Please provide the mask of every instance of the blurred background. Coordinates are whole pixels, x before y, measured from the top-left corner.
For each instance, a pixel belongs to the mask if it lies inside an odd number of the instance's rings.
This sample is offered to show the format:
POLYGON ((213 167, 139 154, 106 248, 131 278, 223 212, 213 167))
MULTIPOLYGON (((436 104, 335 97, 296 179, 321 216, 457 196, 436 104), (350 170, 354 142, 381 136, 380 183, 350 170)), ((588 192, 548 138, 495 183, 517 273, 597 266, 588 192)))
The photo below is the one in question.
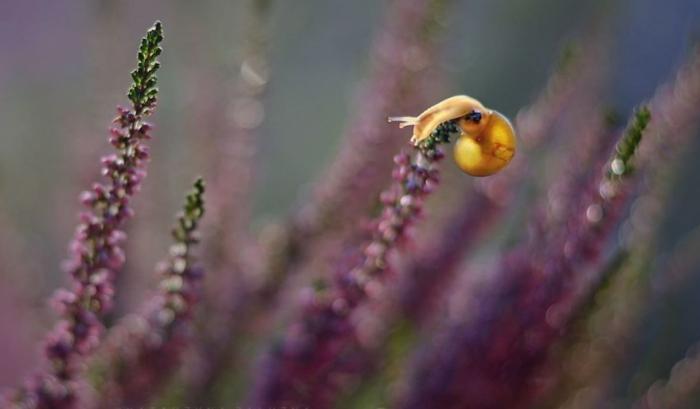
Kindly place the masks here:
MULTIPOLYGON (((251 20, 248 1, 66 1, 4 0, 0 2, 0 224, 0 328, 14 329, 0 336, 0 351, 11 359, 0 362, 0 386, 12 386, 36 364, 38 343, 53 317, 44 304, 53 289, 66 282, 60 267, 76 221, 77 195, 98 173, 97 157, 108 150, 107 128, 116 104, 124 104, 137 41, 156 18, 164 22, 166 33, 160 78, 159 109, 152 119, 156 126, 148 178, 135 204, 138 222, 129 229, 128 262, 130 273, 129 292, 119 296, 118 316, 140 301, 154 279, 149 272, 167 248, 169 227, 181 197, 195 175, 205 172, 216 121, 223 116, 236 116, 238 108, 225 100, 244 60, 244 37, 257 20, 251 20)), ((605 66, 610 78, 605 90, 605 107, 627 117, 635 105, 651 97, 660 83, 670 80, 690 49, 700 41, 700 3, 696 0, 595 0, 447 0, 439 24, 437 59, 422 62, 440 68, 440 77, 426 79, 440 98, 464 92, 513 117, 536 97, 567 48, 595 26, 601 26, 609 50, 607 59, 578 61, 579 65, 605 66)), ((358 86, 367 75, 371 43, 386 17, 389 2, 368 0, 270 1, 266 19, 267 62, 263 79, 267 87, 260 106, 246 107, 256 129, 257 155, 255 161, 252 233, 291 214, 309 195, 310 187, 334 158, 356 100, 358 86)), ((680 292, 659 302, 648 317, 634 372, 636 378, 621 381, 620 394, 665 375, 691 344, 700 339, 700 274, 696 274, 680 292)), ((682 243, 698 243, 700 216, 700 137, 684 148, 688 152, 661 228, 658 260, 667 260, 682 243)), ((414 112, 387 112, 383 115, 418 114, 414 112)), ((700 273, 700 263, 695 260, 694 272, 700 273)), ((454 174, 454 164, 444 165, 454 174)))

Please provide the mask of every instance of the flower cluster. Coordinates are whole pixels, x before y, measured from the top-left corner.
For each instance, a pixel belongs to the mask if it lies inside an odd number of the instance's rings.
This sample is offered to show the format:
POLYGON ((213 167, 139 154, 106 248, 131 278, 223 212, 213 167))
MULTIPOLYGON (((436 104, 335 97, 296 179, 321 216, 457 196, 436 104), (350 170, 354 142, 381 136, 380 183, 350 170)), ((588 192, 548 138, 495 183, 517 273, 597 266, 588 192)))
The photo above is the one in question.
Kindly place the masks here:
POLYGON ((319 243, 327 239, 330 233, 354 231, 347 226, 349 221, 363 217, 373 204, 376 196, 387 182, 391 164, 386 159, 400 149, 403 139, 400 130, 385 128, 387 116, 392 112, 413 112, 429 103, 421 77, 431 71, 429 62, 434 51, 439 25, 441 0, 408 0, 390 3, 380 33, 373 46, 371 54, 371 72, 369 78, 362 87, 355 113, 341 139, 343 143, 338 153, 313 189, 312 198, 303 205, 285 228, 281 240, 273 242, 275 257, 271 257, 272 264, 266 273, 271 275, 270 286, 279 286, 289 272, 302 269, 308 257, 322 258, 317 251, 310 254, 305 253, 309 242, 319 243))
POLYGON ((383 288, 387 285, 388 257, 397 247, 406 234, 406 230, 415 222, 422 208, 424 199, 434 188, 440 176, 435 164, 444 156, 437 146, 447 142, 458 131, 453 121, 442 124, 417 148, 414 156, 402 152, 394 158, 393 184, 381 194, 382 210, 374 225, 371 240, 364 246, 360 260, 346 270, 340 271, 331 287, 313 290, 304 301, 299 321, 291 326, 284 339, 271 353, 266 362, 254 400, 254 406, 269 406, 302 403, 311 407, 327 407, 332 405, 346 386, 348 374, 358 370, 362 348, 353 320, 353 314, 362 305, 381 299, 383 288))
POLYGON ((172 231, 173 242, 167 259, 158 266, 157 270, 162 276, 157 293, 142 307, 141 312, 125 318, 111 330, 99 357, 93 366, 100 398, 121 406, 137 406, 145 403, 167 379, 179 363, 190 332, 194 306, 199 298, 201 280, 203 276, 203 269, 196 265, 192 252, 193 246, 199 242, 197 229, 204 212, 204 184, 201 178, 195 182, 193 191, 187 195, 185 204, 172 231))
POLYGON ((141 182, 145 175, 144 166, 149 157, 149 150, 145 143, 150 137, 151 125, 143 121, 154 109, 157 101, 156 72, 160 66, 157 59, 161 52, 160 44, 163 38, 161 25, 158 21, 142 40, 138 55, 138 66, 132 73, 133 83, 127 94, 132 104, 130 108, 119 108, 109 140, 117 152, 102 158, 102 174, 108 179, 106 184, 97 183, 88 191, 81 194, 81 202, 87 209, 80 214, 80 222, 70 247, 71 257, 65 265, 73 280, 73 288, 56 292, 53 302, 62 319, 48 336, 45 349, 51 367, 47 373, 40 374, 20 399, 30 402, 32 406, 43 408, 68 408, 76 406, 76 389, 83 358, 91 353, 99 343, 102 330, 101 316, 111 309, 115 276, 124 263, 125 257, 121 245, 126 236, 122 230, 124 222, 133 214, 128 202, 138 190, 141 182))
MULTIPOLYGON (((157 22, 141 41, 129 91, 129 107, 119 108, 108 138, 116 152, 101 159, 103 180, 79 196, 83 207, 66 266, 71 284, 52 298, 61 319, 46 338, 44 367, 23 386, 0 398, 0 408, 55 409, 162 406, 345 408, 387 407, 412 408, 598 407, 620 400, 642 407, 684 407, 700 387, 700 361, 694 347, 676 364, 664 383, 639 370, 626 397, 614 396, 643 330, 653 307, 672 297, 692 278, 689 272, 697 263, 697 236, 683 248, 681 261, 659 257, 664 217, 669 212, 672 178, 700 123, 700 54, 696 49, 674 79, 632 114, 626 128, 600 109, 607 97, 605 58, 610 33, 594 28, 554 72, 532 104, 520 109, 516 120, 518 153, 500 174, 476 179, 460 174, 460 180, 440 166, 445 146, 456 136, 472 144, 474 152, 457 150, 457 159, 473 154, 494 159, 502 148, 515 148, 508 120, 483 122, 473 106, 446 115, 425 139, 401 151, 411 135, 386 124, 387 115, 417 113, 430 104, 442 66, 435 31, 446 25, 444 0, 405 0, 389 2, 370 56, 370 69, 337 155, 297 211, 255 233, 251 203, 256 157, 255 134, 266 130, 263 92, 268 84, 267 25, 272 3, 260 0, 251 3, 252 16, 236 77, 222 85, 211 79, 215 92, 198 84, 192 97, 198 113, 207 110, 206 123, 191 127, 210 139, 196 139, 207 177, 207 224, 203 224, 205 183, 198 178, 177 217, 167 255, 156 267, 157 287, 135 305, 116 296, 133 290, 119 280, 122 270, 141 270, 140 264, 125 264, 126 223, 132 216, 133 201, 145 176, 152 126, 145 121, 155 110, 162 26, 157 22)), ((6 318, 20 309, 11 297, 16 288, 2 284, 1 326, 16 332, 31 324, 24 313, 8 326, 6 318)), ((29 367, 18 354, 0 368, 3 381, 14 368, 29 367)), ((440 103, 415 119, 419 130, 440 103)), ((13 249, 13 234, 0 234, 3 246, 13 249)), ((28 270, 25 256, 15 256, 22 265, 15 274, 28 270)), ((13 255, 0 250, 4 265, 13 255)))
MULTIPOLYGON (((332 234, 357 233, 344 222, 361 216, 374 202, 379 191, 389 178, 391 162, 386 159, 395 152, 404 139, 396 129, 385 129, 386 113, 393 110, 410 111, 418 109, 428 102, 420 74, 430 71, 431 66, 424 63, 435 52, 441 0, 412 0, 390 3, 387 7, 385 20, 377 39, 372 45, 369 77, 364 83, 351 119, 343 133, 344 145, 314 187, 312 200, 306 201, 287 223, 266 230, 259 240, 259 251, 253 259, 253 266, 243 260, 229 261, 224 265, 236 275, 233 292, 218 284, 232 272, 225 271, 209 283, 223 294, 226 306, 219 302, 205 299, 229 316, 218 319, 210 314, 206 326, 214 328, 215 335, 201 344, 201 360, 192 365, 188 389, 194 394, 188 399, 195 404, 203 399, 227 367, 236 371, 235 364, 245 365, 248 357, 237 354, 242 342, 235 342, 237 335, 251 331, 251 327, 274 311, 274 307, 290 276, 314 269, 310 265, 335 254, 340 246, 323 246, 324 242, 341 243, 345 238, 328 238, 332 234), (242 315, 250 317, 243 322, 238 318, 242 315)), ((232 195, 229 191, 247 182, 238 180, 246 162, 224 153, 227 157, 215 177, 225 189, 220 188, 218 183, 212 184, 213 193, 231 202, 236 198, 246 199, 240 195, 232 195), (239 170, 234 174, 229 171, 234 167, 239 170), (238 181, 234 184, 230 183, 232 176, 238 181)), ((262 48, 259 31, 268 8, 259 7, 251 20, 259 22, 244 40, 251 43, 251 56, 243 63, 254 62, 253 68, 265 65, 265 56, 256 48, 262 48)), ((233 224, 213 213, 210 220, 217 220, 219 229, 226 227, 225 234, 232 235, 233 224)), ((246 204, 233 202, 240 221, 240 207, 246 204)), ((238 146, 239 150, 250 152, 252 146, 238 146)), ((237 251, 224 251, 229 260, 237 251)), ((242 67, 241 75, 245 81, 247 72, 242 67)), ((211 207, 216 212, 217 202, 211 201, 211 207)), ((255 86, 257 96, 263 87, 255 86)), ((218 242, 212 249, 226 245, 218 242)), ((240 93, 245 93, 248 87, 243 87, 240 93)))

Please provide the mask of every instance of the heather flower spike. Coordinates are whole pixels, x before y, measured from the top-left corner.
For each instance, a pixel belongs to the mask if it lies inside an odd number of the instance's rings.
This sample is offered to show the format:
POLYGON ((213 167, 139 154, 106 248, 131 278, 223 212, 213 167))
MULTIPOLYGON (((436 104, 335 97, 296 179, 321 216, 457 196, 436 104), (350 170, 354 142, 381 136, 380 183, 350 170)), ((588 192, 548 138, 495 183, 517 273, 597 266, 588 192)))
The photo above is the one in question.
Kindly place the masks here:
POLYGON ((102 398, 119 407, 137 407, 146 403, 170 377, 181 361, 182 354, 188 344, 194 307, 200 297, 203 272, 192 254, 193 246, 199 242, 198 227, 204 212, 204 181, 200 178, 195 181, 192 191, 188 193, 183 207, 172 230, 173 243, 166 260, 159 264, 158 270, 162 274, 157 293, 143 305, 140 313, 128 316, 112 329, 94 366, 95 372, 101 376, 96 388, 102 398))
POLYGON ((199 178, 195 181, 193 190, 186 197, 186 202, 184 206, 182 214, 178 217, 178 224, 173 231, 173 238, 179 243, 188 245, 197 241, 193 234, 199 221, 204 213, 204 207, 203 196, 205 189, 203 178, 199 178))
POLYGON ((437 126, 424 142, 413 148, 417 151, 413 157, 405 152, 394 156, 393 184, 380 195, 383 206, 381 213, 375 221, 371 240, 362 247, 363 258, 350 268, 341 270, 335 280, 335 285, 329 288, 323 286, 313 293, 312 299, 306 302, 299 321, 290 326, 281 348, 276 348, 268 357, 253 402, 253 406, 265 407, 280 406, 291 403, 313 407, 331 407, 343 392, 341 379, 357 371, 356 364, 337 359, 337 354, 350 355, 358 352, 357 328, 353 324, 353 315, 362 305, 370 305, 378 300, 384 287, 392 278, 388 273, 388 256, 398 248, 408 228, 416 222, 423 206, 423 201, 434 189, 439 180, 437 162, 443 158, 439 145, 449 142, 452 136, 459 133, 459 129, 454 121, 447 121, 437 126))
MULTIPOLYGON (((438 40, 443 27, 440 22, 445 11, 445 2, 441 0, 408 0, 387 3, 385 17, 380 25, 381 29, 373 43, 370 53, 370 74, 360 89, 354 116, 347 121, 349 125, 341 137, 342 145, 327 170, 319 180, 311 197, 295 216, 287 233, 289 241, 279 263, 284 269, 288 264, 301 265, 309 254, 318 254, 318 250, 308 251, 310 239, 318 238, 332 231, 346 227, 348 223, 363 216, 385 184, 383 177, 391 170, 391 164, 385 158, 394 154, 402 145, 398 131, 383 126, 387 113, 392 109, 410 112, 425 104, 425 99, 433 93, 435 88, 433 81, 439 74, 430 72, 438 66, 411 63, 437 58, 438 40)), ((275 274, 280 277, 285 273, 277 266, 275 274)))
MULTIPOLYGON (((623 122, 610 122, 602 115, 611 100, 627 112, 629 98, 650 93, 653 82, 675 61, 679 47, 663 47, 655 64, 639 66, 629 59, 611 65, 611 47, 620 40, 619 20, 604 10, 579 9, 592 17, 572 56, 570 47, 531 105, 519 109, 514 123, 477 99, 462 94, 441 100, 451 77, 462 77, 463 85, 515 103, 532 90, 533 67, 479 56, 490 49, 477 43, 439 44, 440 35, 456 23, 473 27, 450 37, 467 37, 485 26, 518 23, 459 4, 460 19, 449 18, 453 4, 444 0, 395 0, 380 8, 368 56, 339 73, 355 83, 357 71, 367 73, 359 89, 343 88, 341 95, 354 95, 353 112, 340 136, 327 126, 291 128, 285 124, 315 104, 289 107, 289 91, 266 96, 271 71, 298 71, 299 61, 328 57, 323 51, 348 33, 333 34, 308 53, 269 60, 270 17, 291 11, 279 2, 250 0, 250 15, 235 15, 236 27, 214 27, 212 15, 225 21, 244 8, 214 6, 187 20, 197 39, 183 85, 188 98, 173 129, 198 140, 174 139, 174 156, 188 151, 186 168, 204 166, 208 186, 199 178, 178 207, 173 226, 157 239, 151 230, 162 217, 171 190, 157 185, 138 200, 149 215, 127 227, 149 161, 150 117, 158 105, 162 25, 157 21, 140 40, 126 94, 107 135, 111 152, 100 160, 101 176, 80 195, 81 211, 65 264, 66 284, 51 300, 59 317, 45 338, 35 336, 44 318, 34 309, 52 270, 32 278, 32 295, 14 297, 25 290, 14 282, 33 260, 10 253, 22 235, 51 237, 66 230, 62 207, 31 205, 33 187, 42 199, 57 199, 75 189, 57 180, 71 167, 45 162, 60 137, 73 139, 72 160, 93 149, 67 131, 88 120, 52 103, 62 96, 35 86, 37 74, 49 84, 64 77, 60 64, 17 76, 17 67, 40 61, 71 63, 72 53, 21 53, 21 47, 10 46, 9 69, 0 69, 0 95, 18 107, 0 112, 7 135, 45 135, 44 139, 1 144, 20 153, 39 154, 18 171, 0 169, 0 189, 9 194, 6 211, 31 230, 0 235, 0 331, 0 389, 33 371, 33 377, 11 391, 0 390, 0 409, 87 409, 159 407, 352 408, 463 408, 600 407, 612 404, 663 409, 692 406, 700 388, 700 342, 668 372, 693 329, 669 319, 692 309, 692 274, 698 267, 697 236, 674 258, 677 232, 693 223, 687 187, 698 181, 687 170, 700 120, 700 50, 695 49, 674 77, 623 122), (271 203, 280 184, 303 195, 277 168, 291 166, 307 175, 320 169, 307 163, 309 154, 327 152, 338 142, 337 153, 291 218, 267 219, 290 203, 271 203), (272 189, 261 212, 252 210, 258 136, 280 128, 284 145, 301 151, 267 152, 284 160, 263 166, 265 187, 272 189), (206 40, 234 34, 233 54, 222 55, 206 40), (441 171, 447 144, 459 169, 479 179, 441 171), (143 264, 159 247, 166 249, 155 269, 143 264), (33 370, 33 339, 41 342, 39 369, 33 370), (125 232, 129 232, 129 264, 125 264, 125 232), (279 108, 274 116, 266 115, 266 103, 279 108), (668 380, 648 386, 662 372, 668 380), (11 188, 29 180, 26 190, 11 188)), ((97 50, 111 50, 127 29, 108 9, 87 15, 99 33, 87 37, 97 50)), ((532 49, 553 43, 555 31, 536 29, 510 57, 537 56, 532 49)), ((295 17, 337 17, 335 13, 309 6, 294 8, 295 17)), ((120 76, 102 70, 88 81, 102 89, 120 76)), ((72 44, 88 32, 62 29, 56 44, 72 44)), ((39 265, 55 256, 53 243, 35 245, 39 265)), ((343 103, 324 108, 321 116, 336 125, 343 103)), ((644 17, 637 4, 628 28, 639 31, 644 17)), ((656 44, 627 41, 639 56, 656 44)), ((538 19, 562 17, 544 8, 533 13, 538 19)), ((336 83, 337 73, 312 82, 317 85, 336 83)), ((356 55, 364 41, 345 44, 356 55)), ((14 14, 33 14, 31 6, 22 6, 14 14)), ((22 167, 22 162, 10 157, 7 165, 22 167)), ((20 23, 19 34, 34 30, 20 23)), ((191 12, 187 6, 168 13, 191 12)))
POLYGON ((138 63, 137 68, 132 71, 131 75, 133 82, 128 92, 128 98, 132 103, 135 115, 148 115, 155 106, 158 92, 156 72, 160 67, 160 63, 156 60, 162 51, 160 44, 163 39, 163 32, 161 22, 157 21, 144 38, 142 38, 138 54, 138 63))
POLYGON ((161 22, 157 22, 142 40, 138 55, 138 67, 132 73, 133 83, 129 91, 128 96, 132 104, 130 108, 119 108, 109 140, 118 152, 102 158, 102 174, 108 179, 104 184, 96 183, 91 190, 81 193, 80 200, 87 209, 80 214, 80 222, 70 247, 72 256, 67 263, 67 268, 73 280, 71 289, 57 291, 53 302, 62 318, 47 337, 45 352, 51 367, 44 373, 40 374, 18 398, 32 407, 45 408, 74 408, 80 405, 77 394, 83 358, 89 355, 99 344, 103 327, 101 318, 111 307, 113 297, 115 276, 124 263, 125 257, 121 244, 125 239, 123 224, 133 214, 129 204, 130 199, 138 190, 141 182, 145 175, 144 166, 150 156, 145 141, 150 139, 151 126, 143 121, 153 110, 157 101, 156 74, 159 64, 156 59, 161 52, 160 43, 163 39, 161 22))
POLYGON ((461 137, 457 140, 454 150, 454 157, 457 164, 464 172, 473 176, 487 176, 498 172, 508 164, 514 155, 516 146, 515 131, 509 120, 503 114, 486 108, 478 101, 470 96, 460 95, 448 98, 429 108, 416 117, 389 117, 388 122, 399 122, 399 127, 414 126, 411 142, 417 146, 434 143, 430 140, 432 132, 441 124, 448 121, 454 122, 461 131, 461 137))
MULTIPOLYGON (((472 312, 472 303, 458 315, 469 318, 463 321, 449 322, 438 342, 428 346, 417 362, 405 396, 401 398, 396 406, 405 409, 424 407, 429 404, 454 409, 464 402, 473 402, 475 407, 512 407, 529 399, 535 386, 530 380, 536 378, 533 374, 544 364, 549 349, 565 331, 570 322, 571 317, 565 308, 554 321, 552 313, 559 306, 577 305, 583 292, 572 291, 585 288, 576 274, 590 267, 597 267, 592 274, 598 277, 601 256, 600 245, 613 231, 613 226, 619 221, 622 206, 629 197, 623 184, 627 178, 611 178, 607 171, 584 184, 578 196, 587 200, 573 207, 569 214, 571 223, 561 224, 552 234, 552 239, 537 237, 532 239, 502 258, 499 266, 490 276, 499 278, 491 283, 495 288, 482 291, 474 304, 480 308, 472 312), (537 332, 537 341, 532 343, 511 343, 511 339, 516 339, 537 332), (498 285, 503 282, 509 283, 505 290, 498 285), (508 353, 499 352, 504 344, 508 353), (520 314, 525 307, 529 313, 520 314), (497 390, 503 393, 484 392, 497 390)), ((630 162, 637 151, 650 118, 647 109, 641 108, 633 116, 619 140, 619 146, 625 146, 610 156, 609 163, 619 160, 630 162)))
MULTIPOLYGON (((475 190, 464 192, 461 202, 454 207, 455 211, 439 230, 439 235, 429 239, 410 254, 405 267, 400 291, 404 312, 412 319, 419 321, 430 317, 434 307, 443 296, 455 274, 459 263, 478 248, 498 224, 508 209, 509 198, 516 197, 520 187, 526 185, 532 174, 532 160, 526 160, 530 152, 542 152, 565 136, 577 139, 585 147, 596 143, 589 140, 601 133, 593 127, 583 129, 575 124, 584 119, 589 123, 591 108, 597 106, 596 89, 603 66, 571 65, 572 60, 599 59, 603 53, 599 41, 589 39, 582 48, 573 53, 571 47, 560 59, 569 63, 559 63, 536 99, 528 106, 519 111, 516 118, 516 125, 519 141, 529 153, 515 158, 510 165, 511 170, 497 178, 484 178, 479 180, 475 190), (564 122, 577 130, 575 135, 560 135, 553 131, 564 122)), ((565 178, 557 178, 562 184, 566 184, 565 178)))

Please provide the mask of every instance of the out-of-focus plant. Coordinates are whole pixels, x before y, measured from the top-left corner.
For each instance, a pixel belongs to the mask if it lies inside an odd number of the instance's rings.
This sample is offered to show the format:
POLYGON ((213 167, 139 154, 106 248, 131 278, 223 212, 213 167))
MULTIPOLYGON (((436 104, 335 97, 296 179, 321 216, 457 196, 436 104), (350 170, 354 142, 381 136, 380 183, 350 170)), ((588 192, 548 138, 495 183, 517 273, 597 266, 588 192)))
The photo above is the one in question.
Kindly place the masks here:
MULTIPOLYGON (((233 114, 218 120, 210 146, 209 225, 199 225, 204 212, 204 183, 198 178, 177 219, 168 256, 158 267, 159 286, 138 308, 112 323, 103 319, 114 303, 115 279, 124 266, 123 243, 133 200, 145 175, 151 126, 144 121, 155 110, 162 25, 157 22, 142 40, 128 96, 131 106, 119 109, 109 140, 117 152, 102 159, 103 181, 80 196, 84 206, 67 265, 72 284, 53 299, 62 318, 46 339, 47 364, 28 382, 3 396, 0 407, 39 408, 141 407, 145 405, 287 407, 321 409, 334 407, 463 408, 598 407, 609 401, 636 401, 639 407, 684 407, 700 387, 700 363, 693 350, 674 367, 666 382, 656 382, 641 396, 617 397, 614 384, 621 372, 610 367, 634 360, 632 344, 649 309, 645 301, 657 302, 689 277, 657 261, 655 247, 674 166, 700 121, 700 62, 696 51, 674 79, 634 112, 625 130, 603 113, 606 75, 604 35, 590 35, 560 64, 532 104, 520 110, 516 122, 519 152, 505 172, 460 186, 465 191, 434 206, 428 200, 437 187, 455 182, 441 179, 442 146, 494 113, 485 108, 440 119, 412 149, 398 152, 409 136, 386 125, 387 116, 430 106, 424 81, 435 85, 441 56, 436 32, 443 27, 444 0, 391 1, 372 48, 369 71, 337 156, 292 217, 257 236, 250 229, 256 128, 265 120, 262 95, 268 80, 266 23, 272 2, 255 0, 244 53, 233 89, 222 90, 214 115, 233 114), (207 289, 198 259, 207 267, 207 289), (194 258, 197 243, 202 247, 201 257, 194 258)), ((472 135, 478 145, 489 135, 472 135)))
POLYGON ((203 269, 196 265, 192 252, 194 245, 198 243, 198 224, 204 213, 204 182, 198 178, 192 192, 188 194, 183 208, 172 231, 173 242, 167 259, 156 268, 162 276, 157 293, 143 305, 142 311, 125 318, 111 329, 100 354, 93 364, 95 382, 98 395, 96 407, 101 407, 105 401, 117 406, 138 406, 147 402, 169 378, 178 366, 192 332, 191 323, 194 307, 199 297, 203 269))
POLYGON ((264 273, 270 276, 266 283, 269 291, 273 291, 288 274, 297 270, 310 258, 319 259, 324 242, 333 238, 333 233, 341 235, 340 241, 347 240, 347 233, 358 233, 348 225, 354 220, 365 217, 388 178, 391 165, 386 159, 400 148, 402 141, 401 133, 397 129, 385 128, 386 117, 395 112, 414 112, 429 104, 426 87, 422 85, 422 77, 433 71, 428 63, 434 55, 444 9, 450 6, 446 0, 407 0, 389 2, 379 34, 372 45, 369 78, 361 85, 354 115, 350 119, 342 137, 342 145, 320 180, 314 185, 310 200, 303 204, 274 240, 269 263, 264 268, 264 273))
POLYGON ((474 189, 467 192, 443 227, 438 229, 438 237, 432 237, 421 247, 406 257, 401 268, 406 271, 399 289, 403 312, 412 320, 419 320, 425 316, 430 316, 436 301, 450 283, 461 260, 469 250, 475 246, 498 224, 500 215, 507 210, 507 203, 516 196, 515 192, 533 171, 526 161, 546 143, 555 143, 558 136, 556 132, 557 124, 572 111, 577 120, 589 124, 586 129, 577 130, 574 139, 578 145, 597 134, 596 122, 591 120, 591 105, 596 105, 597 97, 586 94, 597 94, 602 75, 602 66, 588 66, 577 62, 600 58, 604 53, 599 42, 592 41, 584 46, 573 46, 568 48, 541 93, 532 104, 519 112, 516 118, 516 126, 518 130, 518 142, 522 153, 515 156, 509 169, 496 177, 481 179, 474 189))
POLYGON ((438 127, 425 142, 417 146, 413 157, 405 152, 394 157, 393 184, 381 194, 382 212, 374 224, 371 240, 363 246, 362 254, 355 263, 340 268, 332 284, 318 283, 316 289, 310 289, 303 305, 299 322, 293 323, 285 337, 273 350, 261 370, 259 384, 255 393, 253 406, 269 406, 292 404, 325 407, 333 406, 343 388, 343 382, 346 372, 353 372, 359 363, 356 327, 352 320, 354 311, 364 304, 381 297, 388 279, 387 258, 404 238, 406 231, 415 221, 422 207, 424 197, 432 191, 438 180, 439 173, 436 164, 444 156, 437 146, 448 141, 458 129, 453 122, 446 122, 438 127))
POLYGON ((611 400, 613 381, 619 370, 631 358, 630 351, 634 346, 636 334, 650 305, 649 300, 656 299, 683 280, 677 272, 677 268, 662 268, 655 291, 652 284, 651 274, 654 263, 653 255, 657 250, 656 238, 675 178, 680 164, 672 158, 683 157, 684 147, 693 135, 698 118, 692 111, 694 103, 700 102, 700 73, 697 69, 698 54, 695 50, 688 62, 682 67, 676 81, 661 87, 650 103, 654 119, 647 134, 657 140, 645 146, 646 154, 641 159, 648 162, 641 171, 647 187, 639 196, 627 223, 629 228, 620 252, 625 259, 616 265, 607 278, 593 294, 590 306, 583 311, 582 318, 574 327, 562 352, 554 355, 563 363, 556 364, 554 404, 568 408, 580 408, 597 407, 611 400), (661 151, 654 149, 654 144, 662 144, 667 147, 661 151), (672 112, 674 116, 670 121, 664 112, 672 112))
POLYGON ((269 17, 272 5, 269 0, 254 0, 247 4, 248 17, 244 33, 243 52, 233 84, 223 88, 216 123, 209 159, 212 163, 210 179, 210 190, 215 193, 208 201, 209 223, 203 226, 203 245, 206 249, 207 267, 211 273, 204 292, 202 313, 206 315, 206 319, 199 320, 194 349, 188 361, 188 368, 182 375, 187 403, 194 404, 209 397, 226 370, 246 361, 238 354, 242 336, 248 333, 255 320, 239 320, 240 315, 256 314, 271 299, 252 289, 261 285, 260 264, 265 263, 259 256, 258 242, 250 236, 250 227, 255 159, 258 145, 258 130, 265 117, 263 99, 269 81, 270 71, 267 53, 269 17))
POLYGON ((399 406, 407 408, 415 408, 434 403, 441 407, 460 407, 461 402, 473 402, 476 407, 513 407, 536 389, 530 376, 545 357, 548 348, 565 327, 572 297, 578 288, 571 284, 578 282, 585 286, 584 276, 576 277, 575 273, 586 268, 599 257, 601 244, 606 238, 620 213, 623 198, 627 196, 621 179, 627 172, 629 161, 637 147, 650 118, 648 108, 642 108, 633 117, 603 175, 592 178, 583 188, 581 195, 582 202, 572 211, 569 224, 562 226, 550 242, 534 238, 505 256, 495 272, 493 288, 487 288, 467 305, 457 322, 450 323, 419 360, 399 406), (512 339, 521 339, 527 342, 513 343, 512 339), (528 314, 519 314, 527 309, 528 314))

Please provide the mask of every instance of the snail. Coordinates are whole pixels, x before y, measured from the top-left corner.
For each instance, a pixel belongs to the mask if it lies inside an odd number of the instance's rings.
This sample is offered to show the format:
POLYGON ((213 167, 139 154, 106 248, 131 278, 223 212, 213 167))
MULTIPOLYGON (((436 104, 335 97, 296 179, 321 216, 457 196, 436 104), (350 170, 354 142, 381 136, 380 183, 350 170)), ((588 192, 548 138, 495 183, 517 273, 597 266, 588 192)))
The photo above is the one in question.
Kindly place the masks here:
POLYGON ((463 95, 458 95, 446 99, 432 106, 416 117, 405 116, 401 117, 389 117, 388 122, 399 122, 399 128, 413 126, 413 134, 410 141, 416 146, 426 140, 439 125, 447 121, 454 121, 461 133, 454 147, 454 159, 459 168, 466 173, 473 176, 487 176, 496 173, 505 167, 511 160, 514 155, 516 146, 515 130, 509 121, 503 114, 485 107, 477 100, 471 97, 463 95))

